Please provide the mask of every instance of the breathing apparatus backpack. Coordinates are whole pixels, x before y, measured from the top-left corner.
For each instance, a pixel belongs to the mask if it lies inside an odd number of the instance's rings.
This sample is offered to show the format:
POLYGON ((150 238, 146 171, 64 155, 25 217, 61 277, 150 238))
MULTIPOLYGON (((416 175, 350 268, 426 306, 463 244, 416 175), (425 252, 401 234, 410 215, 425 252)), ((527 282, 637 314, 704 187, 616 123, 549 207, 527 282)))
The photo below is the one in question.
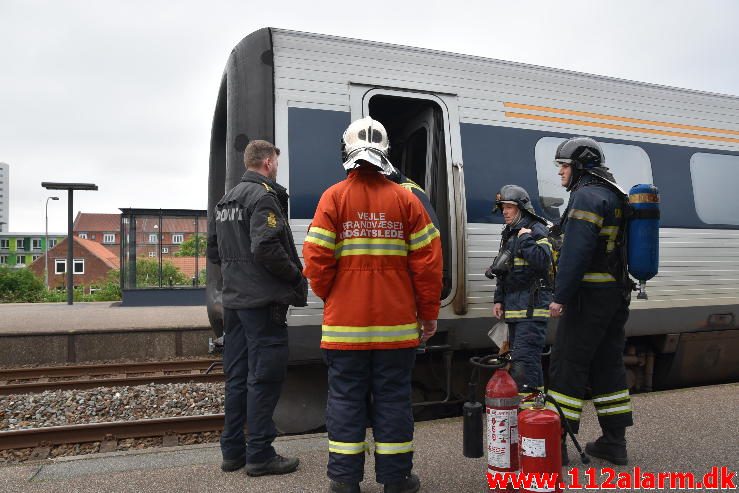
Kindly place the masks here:
MULTIPOLYGON (((622 282, 630 291, 638 289, 629 274, 639 282, 637 299, 647 299, 646 282, 658 273, 659 257, 659 222, 660 216, 658 188, 651 184, 639 184, 632 186, 628 194, 615 183, 599 175, 595 175, 600 182, 616 193, 622 203, 621 214, 624 219, 620 224, 616 240, 616 247, 613 251, 613 258, 609 258, 609 265, 614 271, 610 273, 622 282)), ((556 269, 563 240, 560 224, 556 224, 550 227, 548 238, 552 248, 553 270, 556 278, 556 269)))

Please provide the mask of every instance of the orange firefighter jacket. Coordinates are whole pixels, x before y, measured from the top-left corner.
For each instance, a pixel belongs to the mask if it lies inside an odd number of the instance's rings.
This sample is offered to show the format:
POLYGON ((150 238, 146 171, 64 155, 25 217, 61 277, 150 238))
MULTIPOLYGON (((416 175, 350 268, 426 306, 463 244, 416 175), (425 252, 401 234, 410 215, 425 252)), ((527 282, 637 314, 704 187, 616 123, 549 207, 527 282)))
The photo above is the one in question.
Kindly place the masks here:
POLYGON ((325 191, 320 200, 303 246, 304 274, 310 281, 311 289, 325 302, 321 347, 327 349, 383 349, 416 347, 419 343, 418 319, 433 320, 438 318, 442 280, 442 254, 439 234, 418 198, 373 169, 361 168, 351 172, 346 179, 325 191))

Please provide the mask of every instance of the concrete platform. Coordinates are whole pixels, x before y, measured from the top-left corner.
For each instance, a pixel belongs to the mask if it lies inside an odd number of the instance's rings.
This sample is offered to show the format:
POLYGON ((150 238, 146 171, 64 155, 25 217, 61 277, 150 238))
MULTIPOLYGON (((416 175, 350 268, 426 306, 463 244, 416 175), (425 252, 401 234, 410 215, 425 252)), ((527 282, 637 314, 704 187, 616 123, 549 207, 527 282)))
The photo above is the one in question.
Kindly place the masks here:
POLYGON ((118 303, 102 302, 98 303, 77 303, 71 306, 63 303, 13 304, 0 304, 0 365, 9 366, 27 364, 55 364, 99 360, 161 358, 176 356, 197 356, 207 354, 208 338, 212 336, 205 306, 123 307, 118 303))
MULTIPOLYGON (((278 493, 289 492, 318 492, 326 490, 327 439, 325 434, 279 438, 276 445, 280 453, 297 456, 302 460, 298 472, 287 476, 252 478, 246 476, 243 470, 228 474, 219 471, 220 451, 216 444, 66 458, 37 464, 0 467, 0 492, 55 492, 60 491, 93 492, 106 491, 127 492, 198 491, 278 493)), ((636 424, 628 433, 631 466, 613 467, 617 471, 631 471, 633 465, 650 472, 691 472, 701 476, 715 466, 725 466, 734 471, 739 470, 739 420, 735 417, 739 404, 739 384, 723 385, 637 395, 633 397, 636 424)), ((486 459, 465 459, 461 452, 462 419, 447 419, 416 424, 414 471, 421 477, 423 492, 488 492, 485 477, 486 459)), ((579 438, 583 443, 598 437, 599 429, 592 405, 586 404, 579 438)), ((368 454, 362 491, 369 493, 381 492, 383 487, 374 482, 374 458, 368 454)), ((590 466, 595 468, 610 467, 608 463, 594 459, 590 466)))

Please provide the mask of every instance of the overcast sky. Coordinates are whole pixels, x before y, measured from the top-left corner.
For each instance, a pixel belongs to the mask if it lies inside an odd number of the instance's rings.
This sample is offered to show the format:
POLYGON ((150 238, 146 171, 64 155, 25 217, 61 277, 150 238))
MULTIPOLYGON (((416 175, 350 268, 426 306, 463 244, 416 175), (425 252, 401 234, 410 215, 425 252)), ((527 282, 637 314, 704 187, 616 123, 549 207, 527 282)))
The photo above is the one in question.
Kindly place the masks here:
MULTIPOLYGON (((307 2, 282 0, 256 1, 30 1, 0 0, 0 161, 10 163, 10 231, 44 231, 44 200, 50 194, 39 186, 41 181, 77 181, 98 183, 100 191, 75 193, 75 212, 118 212, 119 207, 206 209, 210 126, 220 78, 231 48, 245 36, 260 27, 276 27, 380 41, 450 51, 739 96, 739 2, 734 0, 590 0, 571 1, 535 0, 391 1, 352 2, 329 0, 307 2)), ((50 205, 50 231, 66 231, 66 195, 50 205)))

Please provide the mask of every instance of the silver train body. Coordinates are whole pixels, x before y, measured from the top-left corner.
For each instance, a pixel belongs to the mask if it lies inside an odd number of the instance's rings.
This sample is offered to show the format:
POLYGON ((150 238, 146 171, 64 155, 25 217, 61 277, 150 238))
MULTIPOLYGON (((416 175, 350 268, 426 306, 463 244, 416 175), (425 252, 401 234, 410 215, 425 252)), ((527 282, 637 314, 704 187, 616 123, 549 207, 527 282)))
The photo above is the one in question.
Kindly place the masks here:
MULTIPOLYGON (((503 218, 491 214, 493 195, 503 184, 516 183, 527 188, 539 213, 555 220, 567 202, 552 160, 558 142, 573 135, 589 135, 604 143, 606 161, 625 190, 637 183, 654 183, 661 193, 660 273, 647 284, 649 300, 634 300, 626 332, 635 355, 647 352, 656 356, 664 385, 739 379, 739 331, 735 323, 739 301, 739 98, 660 86, 548 68, 416 48, 277 29, 261 29, 246 37, 233 51, 224 72, 213 123, 209 189, 209 211, 225 191, 237 183, 243 172, 243 150, 249 139, 271 139, 281 150, 278 181, 290 190, 290 220, 299 252, 319 197, 326 188, 344 177, 340 162, 340 137, 349 122, 369 114, 389 128, 392 162, 425 188, 440 217, 445 260, 444 289, 437 341, 458 349, 483 350, 492 346, 487 333, 492 324, 492 295, 496 284, 482 275, 497 253, 503 218)), ((291 361, 296 364, 320 360, 321 301, 310 292, 308 307, 289 309, 291 361)), ((219 298, 220 272, 208 265, 208 310, 217 335, 222 331, 219 298)))

